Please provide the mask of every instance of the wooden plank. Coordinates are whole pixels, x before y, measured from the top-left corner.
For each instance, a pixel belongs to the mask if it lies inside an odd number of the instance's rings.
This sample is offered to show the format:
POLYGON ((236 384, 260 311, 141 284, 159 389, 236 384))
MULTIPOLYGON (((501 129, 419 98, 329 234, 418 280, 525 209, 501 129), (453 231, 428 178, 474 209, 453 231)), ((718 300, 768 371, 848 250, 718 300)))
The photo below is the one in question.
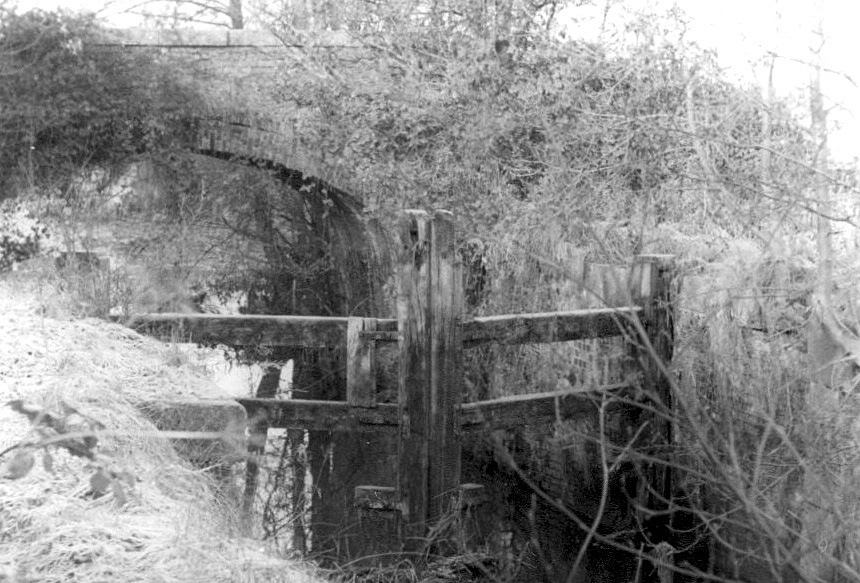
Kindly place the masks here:
POLYGON ((651 347, 642 347, 641 362, 646 374, 646 386, 655 390, 660 400, 667 409, 671 409, 672 399, 670 381, 665 374, 673 356, 674 334, 674 318, 672 288, 674 257, 666 255, 641 255, 636 258, 635 271, 636 279, 633 286, 634 299, 644 307, 642 318, 644 329, 651 347))
POLYGON ((428 213, 420 211, 405 211, 399 226, 401 247, 397 270, 398 288, 398 322, 400 334, 399 350, 400 354, 398 405, 402 423, 398 449, 398 471, 397 482, 401 498, 400 505, 403 521, 406 550, 417 550, 426 533, 429 503, 427 486, 429 466, 427 425, 429 404, 430 370, 429 314, 431 219, 428 213))
POLYGON ((576 310, 567 312, 559 312, 503 315, 477 318, 463 323, 463 343, 467 348, 490 342, 505 344, 540 343, 558 342, 614 336, 622 334, 632 317, 642 313, 642 307, 624 307, 576 310))
MULTIPOLYGON (((674 333, 674 316, 672 291, 672 280, 674 276, 674 257, 666 255, 641 255, 636 258, 633 289, 634 299, 646 308, 643 317, 643 332, 632 347, 633 353, 638 359, 644 373, 644 387, 661 412, 650 416, 649 422, 655 429, 653 442, 658 451, 673 446, 674 434, 672 423, 673 407, 672 382, 669 369, 673 355, 674 333)), ((645 467, 643 472, 650 486, 640 495, 639 505, 652 511, 666 512, 673 489, 673 461, 669 459, 662 463, 653 463, 645 467)))
POLYGON ((347 361, 346 366, 347 402, 352 406, 373 408, 376 404, 375 340, 362 333, 371 333, 376 331, 376 320, 369 318, 349 318, 347 334, 347 361))
POLYGON ((460 411, 460 417, 464 430, 471 431, 489 427, 493 429, 520 427, 527 423, 533 424, 552 422, 559 420, 593 416, 598 410, 604 395, 609 392, 613 397, 632 396, 634 388, 632 384, 622 383, 589 391, 571 392, 551 392, 521 395, 511 395, 495 399, 463 404, 460 411))
POLYGON ((354 498, 353 503, 357 511, 358 525, 358 536, 349 538, 350 550, 354 558, 351 562, 351 567, 368 568, 389 567, 397 563, 401 558, 398 552, 401 546, 400 540, 401 520, 399 509, 399 493, 396 487, 372 485, 359 485, 354 488, 354 498))
MULTIPOLYGON (((169 340, 183 339, 234 345, 305 346, 316 347, 335 346, 344 341, 349 325, 349 318, 292 316, 157 313, 136 316, 128 324, 131 328, 169 340)), ((556 342, 613 336, 618 334, 631 315, 641 313, 641 307, 625 308, 606 308, 543 313, 514 314, 475 318, 463 323, 463 342, 467 348, 489 342, 509 344, 556 342)), ((398 341, 397 321, 392 319, 377 319, 377 330, 362 332, 360 336, 378 341, 398 341)))
POLYGON ((399 449, 398 477, 406 538, 404 543, 407 550, 415 550, 425 539, 428 525, 440 517, 456 494, 460 478, 459 406, 462 396, 462 329, 459 322, 463 307, 461 274, 453 219, 450 213, 438 210, 433 216, 421 211, 407 211, 400 224, 401 255, 398 270, 398 324, 400 335, 399 405, 403 424, 399 449))
POLYGON ((379 404, 373 409, 351 407, 346 401, 287 400, 242 398, 236 400, 246 408, 251 425, 258 420, 268 420, 268 428, 298 428, 314 431, 372 431, 395 432, 399 424, 398 408, 397 404, 379 404))
POLYGON ((430 269, 430 346, 431 350, 429 404, 427 424, 428 446, 428 524, 434 524, 451 509, 451 502, 455 500, 460 485, 461 455, 459 408, 462 401, 463 368, 462 359, 462 327, 459 320, 464 310, 462 272, 456 238, 456 230, 452 215, 444 211, 436 211, 431 224, 430 269))
MULTIPOLYGON (((178 313, 158 313, 134 316, 127 324, 133 329, 168 340, 181 340, 218 343, 233 346, 259 345, 276 346, 331 347, 344 345, 349 321, 347 317, 326 317, 304 316, 190 314, 178 313)), ((381 332, 397 332, 397 321, 393 319, 377 320, 377 330, 381 332)))
MULTIPOLYGON (((371 410, 349 406, 348 402, 338 401, 288 400, 272 399, 243 398, 236 401, 246 409, 250 425, 260 424, 272 428, 299 428, 311 430, 340 431, 376 431, 391 432, 396 431, 400 420, 397 404, 379 404, 371 410)), ((521 426, 526 419, 530 423, 556 420, 559 415, 563 418, 572 418, 593 413, 599 405, 602 393, 608 392, 617 397, 633 396, 634 386, 627 384, 617 384, 586 392, 555 392, 508 396, 495 399, 459 405, 459 422, 466 431, 488 425, 497 428, 521 426)))

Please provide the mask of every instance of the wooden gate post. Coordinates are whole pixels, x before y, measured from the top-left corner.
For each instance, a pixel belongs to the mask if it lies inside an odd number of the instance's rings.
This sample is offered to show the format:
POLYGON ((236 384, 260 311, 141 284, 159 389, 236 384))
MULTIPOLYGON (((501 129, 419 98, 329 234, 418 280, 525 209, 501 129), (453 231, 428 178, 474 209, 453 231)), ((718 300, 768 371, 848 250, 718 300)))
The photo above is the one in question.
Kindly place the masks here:
POLYGON ((419 549, 429 527, 448 507, 458 490, 460 478, 460 441, 459 406, 461 402, 462 364, 462 333, 459 319, 462 312, 462 282, 460 261, 457 253, 453 217, 447 211, 437 211, 431 215, 422 211, 405 211, 400 226, 401 253, 398 268, 398 316, 400 359, 399 396, 401 431, 399 443, 398 484, 404 530, 404 547, 407 552, 419 549))
MULTIPOLYGON (((632 297, 633 301, 644 308, 642 322, 648 342, 637 338, 639 359, 644 375, 644 385, 656 401, 656 412, 650 418, 656 429, 653 437, 655 450, 653 454, 657 459, 664 458, 666 463, 657 462, 649 465, 646 474, 650 487, 641 500, 645 507, 653 511, 659 511, 663 521, 671 521, 671 501, 673 493, 673 470, 671 464, 671 448, 674 440, 672 383, 667 371, 674 352, 674 317, 672 281, 674 277, 674 257, 669 255, 639 255, 634 266, 632 297)), ((657 554, 653 562, 655 569, 665 571, 667 561, 671 563, 671 554, 664 556, 657 554)), ((658 528, 657 537, 670 536, 671 528, 658 528)), ((656 540, 658 549, 666 549, 665 545, 674 541, 656 540)))
POLYGON ((642 322, 654 353, 644 355, 643 361, 646 377, 645 381, 649 388, 654 390, 665 407, 670 410, 672 406, 671 384, 662 369, 671 362, 674 348, 674 318, 672 290, 672 280, 674 276, 674 255, 640 255, 635 258, 632 297, 635 304, 644 307, 642 322))

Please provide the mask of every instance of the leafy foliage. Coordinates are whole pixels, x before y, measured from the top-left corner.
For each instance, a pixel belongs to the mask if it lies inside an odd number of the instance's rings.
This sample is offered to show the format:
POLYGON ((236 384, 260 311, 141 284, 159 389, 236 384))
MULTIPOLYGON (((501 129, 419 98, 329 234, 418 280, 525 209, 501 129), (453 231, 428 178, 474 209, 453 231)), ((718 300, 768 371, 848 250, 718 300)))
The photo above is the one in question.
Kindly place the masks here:
POLYGON ((90 489, 87 495, 97 499, 112 490, 117 505, 124 506, 129 500, 127 489, 135 486, 136 478, 131 473, 118 469, 110 458, 97 451, 98 441, 96 433, 106 427, 98 421, 86 416, 68 405, 63 414, 49 411, 38 405, 16 399, 5 404, 28 419, 31 424, 31 435, 0 453, 0 459, 7 453, 12 454, 0 474, 0 479, 13 480, 24 478, 34 467, 35 461, 33 452, 38 448, 43 449, 43 466, 47 472, 54 473, 54 464, 51 450, 63 450, 72 456, 90 460, 93 471, 89 479, 90 489))
POLYGON ((62 189, 69 179, 83 167, 96 165, 111 166, 162 141, 170 119, 190 97, 189 91, 178 84, 166 70, 158 68, 144 57, 130 58, 117 52, 102 51, 96 44, 100 32, 92 17, 34 10, 21 15, 6 13, 0 14, 0 74, 4 78, 0 88, 0 156, 1 180, 8 185, 9 179, 18 178, 25 188, 40 184, 62 189))
MULTIPOLYGON (((396 27, 382 15, 374 29, 364 26, 366 15, 343 24, 359 48, 347 59, 310 50, 283 76, 276 109, 282 113, 302 108, 297 127, 308 148, 331 153, 329 162, 339 183, 362 195, 369 210, 386 215, 405 207, 443 207, 453 211, 472 231, 487 237, 521 241, 524 234, 554 226, 563 241, 598 243, 608 232, 594 233, 595 223, 617 232, 631 223, 646 228, 665 223, 697 223, 712 229, 714 223, 738 233, 750 230, 775 213, 797 203, 797 191, 809 172, 788 160, 804 160, 808 140, 785 108, 764 106, 756 92, 728 83, 712 56, 693 47, 646 42, 620 55, 610 54, 607 48, 555 38, 536 25, 541 12, 510 25, 509 30, 483 26, 468 7, 456 5, 463 10, 440 20, 413 13, 396 27), (761 154, 766 149, 777 152, 764 167, 761 154), (762 123, 765 116, 772 118, 768 129, 762 123)), ((634 231, 618 254, 627 258, 648 242, 634 231)), ((297 34, 286 25, 283 33, 291 39, 297 34)))
POLYGON ((48 234, 47 226, 31 214, 24 204, 17 202, 3 201, 0 205, 0 271, 8 269, 14 265, 36 255, 40 250, 42 242, 48 234))

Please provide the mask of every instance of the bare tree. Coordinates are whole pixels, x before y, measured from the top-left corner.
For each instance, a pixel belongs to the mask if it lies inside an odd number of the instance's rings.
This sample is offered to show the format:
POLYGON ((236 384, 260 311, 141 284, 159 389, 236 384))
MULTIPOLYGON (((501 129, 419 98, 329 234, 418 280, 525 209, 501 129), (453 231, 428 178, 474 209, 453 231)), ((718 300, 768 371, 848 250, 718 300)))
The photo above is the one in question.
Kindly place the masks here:
POLYGON ((245 25, 244 13, 242 0, 141 0, 121 8, 120 2, 112 3, 111 8, 120 8, 122 12, 142 17, 149 21, 153 21, 175 27, 191 24, 201 24, 225 27, 232 29, 243 29, 245 25))

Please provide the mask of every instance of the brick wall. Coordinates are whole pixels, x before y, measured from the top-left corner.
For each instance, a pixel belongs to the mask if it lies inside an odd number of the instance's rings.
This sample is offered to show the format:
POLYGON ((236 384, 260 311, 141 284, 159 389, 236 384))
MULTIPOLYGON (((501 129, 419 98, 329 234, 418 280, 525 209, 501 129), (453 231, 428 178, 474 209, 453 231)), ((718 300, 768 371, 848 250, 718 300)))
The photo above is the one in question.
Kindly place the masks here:
POLYGON ((301 147, 299 137, 302 120, 309 116, 297 108, 289 109, 283 105, 276 105, 272 96, 280 81, 287 77, 292 69, 303 66, 309 49, 326 53, 357 50, 342 34, 332 34, 314 39, 312 46, 289 45, 268 32, 244 30, 176 30, 116 29, 107 32, 98 46, 110 50, 148 55, 156 62, 168 66, 184 80, 197 87, 202 98, 200 103, 189 104, 189 117, 198 128, 197 135, 189 138, 189 148, 205 153, 230 154, 272 161, 308 175, 325 177, 324 156, 301 147))

